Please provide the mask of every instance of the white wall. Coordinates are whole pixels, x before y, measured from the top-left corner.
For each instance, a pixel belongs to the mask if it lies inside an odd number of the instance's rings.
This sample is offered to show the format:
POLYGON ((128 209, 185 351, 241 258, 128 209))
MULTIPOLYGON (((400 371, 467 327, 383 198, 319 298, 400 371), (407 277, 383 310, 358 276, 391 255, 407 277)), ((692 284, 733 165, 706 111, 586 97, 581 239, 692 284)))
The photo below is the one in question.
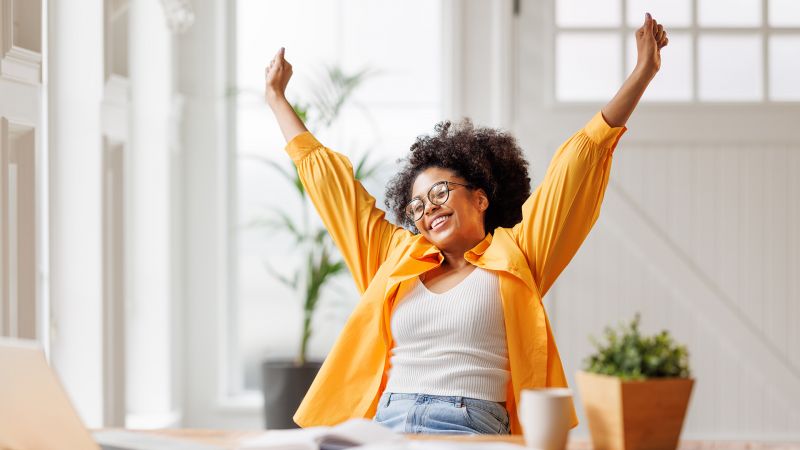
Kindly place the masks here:
POLYGON ((796 201, 800 186, 793 174, 800 168, 798 145, 676 145, 627 143, 624 136, 615 154, 612 182, 598 226, 556 285, 554 295, 545 303, 557 317, 553 324, 569 375, 582 366, 582 358, 592 351, 587 335, 601 336, 603 326, 632 318, 635 310, 643 314, 643 329, 652 333, 667 328, 677 340, 688 346, 693 377, 697 380, 685 426, 685 436, 726 438, 797 439, 800 423, 798 370, 800 338, 795 325, 800 319, 800 286, 798 282, 800 243, 796 224, 800 210, 796 201))
MULTIPOLYGON (((800 109, 796 104, 738 103, 642 104, 637 108, 615 153, 610 182, 600 218, 590 236, 544 300, 571 386, 576 389, 574 374, 593 350, 587 336, 602 336, 603 327, 632 319, 635 310, 642 312, 642 327, 647 333, 668 329, 678 341, 687 344, 696 385, 684 429, 684 438, 800 439, 800 366, 796 325, 800 320, 798 279, 800 243, 796 226, 800 188, 793 176, 800 162, 800 142, 795 131, 800 109)), ((523 2, 517 29, 518 52, 516 133, 531 160, 535 185, 541 180, 553 153, 560 143, 585 123, 606 102, 562 104, 554 102, 552 2, 523 2)), ((573 432, 578 436, 589 435, 583 412, 579 406, 580 426, 573 432)), ((662 69, 670 64, 669 47, 662 52, 662 69)))

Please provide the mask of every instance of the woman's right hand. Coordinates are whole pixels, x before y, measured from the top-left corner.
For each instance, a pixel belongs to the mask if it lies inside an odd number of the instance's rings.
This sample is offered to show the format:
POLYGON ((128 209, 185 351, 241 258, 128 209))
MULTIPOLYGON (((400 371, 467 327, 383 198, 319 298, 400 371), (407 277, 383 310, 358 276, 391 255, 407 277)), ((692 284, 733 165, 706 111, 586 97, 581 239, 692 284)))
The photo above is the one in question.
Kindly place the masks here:
POLYGON ((292 75, 292 66, 284 58, 285 49, 282 46, 266 69, 265 97, 267 102, 271 107, 277 101, 285 98, 285 93, 286 87, 292 75))
POLYGON ((285 93, 286 87, 292 74, 292 66, 284 58, 284 53, 285 49, 282 46, 266 70, 265 97, 276 118, 282 133, 288 144, 295 136, 308 130, 289 102, 285 99, 285 93))

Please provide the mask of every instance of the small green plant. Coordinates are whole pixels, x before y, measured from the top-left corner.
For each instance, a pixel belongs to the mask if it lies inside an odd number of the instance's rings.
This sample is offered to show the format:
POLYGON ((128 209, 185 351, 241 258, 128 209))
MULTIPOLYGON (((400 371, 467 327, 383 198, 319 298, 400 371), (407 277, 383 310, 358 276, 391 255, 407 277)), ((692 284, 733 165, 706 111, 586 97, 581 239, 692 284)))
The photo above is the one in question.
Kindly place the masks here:
POLYGON ((688 351, 685 345, 677 345, 666 330, 652 336, 642 336, 639 330, 640 314, 637 313, 630 325, 620 324, 619 333, 610 327, 605 328, 606 344, 599 343, 595 338, 590 336, 590 340, 597 349, 596 353, 586 358, 584 370, 588 372, 619 377, 625 380, 643 380, 649 378, 672 377, 689 378, 690 374, 688 362, 688 351))

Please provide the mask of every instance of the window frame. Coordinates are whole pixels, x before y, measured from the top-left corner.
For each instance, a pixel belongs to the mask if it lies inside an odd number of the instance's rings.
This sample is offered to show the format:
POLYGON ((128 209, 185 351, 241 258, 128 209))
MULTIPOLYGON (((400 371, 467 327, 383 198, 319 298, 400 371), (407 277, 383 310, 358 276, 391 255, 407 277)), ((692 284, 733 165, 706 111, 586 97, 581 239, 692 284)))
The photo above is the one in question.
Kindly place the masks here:
MULTIPOLYGON (((226 272, 226 294, 229 301, 222 305, 218 320, 220 343, 220 363, 217 369, 217 381, 218 391, 214 408, 219 412, 245 414, 260 413, 263 406, 263 393, 259 390, 248 389, 245 384, 240 339, 237 333, 240 307, 238 238, 239 195, 237 162, 240 149, 238 139, 238 126, 240 113, 237 96, 229 95, 225 101, 224 109, 227 126, 225 158, 227 162, 226 178, 226 217, 225 222, 228 233, 226 272)), ((226 26, 225 35, 226 61, 225 78, 228 86, 236 86, 237 82, 238 53, 237 18, 238 1, 226 2, 226 26)), ((441 37, 440 41, 443 48, 455 44, 447 34, 455 32, 456 27, 455 20, 448 16, 447 11, 458 8, 452 0, 442 0, 442 23, 440 29, 441 37)), ((455 67, 459 62, 458 55, 442 50, 442 77, 446 78, 456 73, 455 67)), ((458 99, 454 99, 457 88, 444 83, 441 104, 442 113, 446 116, 458 99)))
MULTIPOLYGON (((675 104, 696 106, 707 105, 713 109, 718 106, 731 106, 800 104, 800 100, 770 100, 769 45, 770 38, 776 35, 783 36, 788 35, 800 37, 800 27, 770 26, 768 22, 769 18, 769 0, 761 0, 761 18, 760 25, 756 27, 719 27, 721 26, 705 27, 698 24, 699 0, 689 0, 691 16, 689 26, 669 26, 670 33, 683 33, 689 36, 692 51, 691 60, 691 100, 649 100, 642 102, 642 105, 671 105, 675 104), (760 100, 754 101, 733 100, 729 101, 709 101, 701 100, 699 94, 699 39, 701 35, 734 35, 739 36, 757 34, 761 47, 761 87, 760 100)), ((627 24, 628 0, 619 0, 620 6, 621 25, 617 27, 561 26, 557 24, 556 11, 556 3, 560 0, 550 0, 549 5, 549 23, 553 32, 547 34, 553 39, 548 44, 550 71, 548 75, 551 80, 548 103, 555 107, 562 105, 578 105, 592 103, 592 101, 582 101, 560 100, 556 98, 555 85, 557 56, 555 47, 559 33, 589 32, 615 34, 621 39, 620 69, 624 79, 629 73, 627 69, 628 51, 627 39, 639 28, 627 24)))
MULTIPOLYGON (((666 144, 691 142, 704 143, 751 143, 784 144, 795 140, 796 117, 800 116, 800 102, 743 102, 739 101, 719 102, 674 102, 652 101, 640 103, 626 126, 630 128, 627 139, 631 141, 656 141, 666 144)), ((560 101, 555 99, 555 49, 557 32, 555 0, 539 3, 534 0, 520 0, 522 4, 517 19, 519 23, 514 41, 518 42, 517 58, 518 82, 517 91, 522 94, 533 89, 536 95, 532 97, 539 104, 526 104, 521 101, 516 110, 515 122, 519 124, 527 118, 545 117, 548 124, 580 123, 601 109, 611 98, 601 101, 560 101), (522 61, 535 56, 541 58, 543 67, 532 73, 524 74, 522 61), (541 40, 542 47, 535 54, 525 42, 526 32, 541 40), (533 24, 537 26, 533 31, 524 31, 533 24), (527 88, 521 83, 530 83, 534 88, 527 88)), ((626 26, 615 29, 620 33, 633 32, 634 28, 626 26)), ((563 128, 561 133, 571 133, 571 129, 563 128)), ((623 71, 624 77, 629 75, 628 71, 623 71)), ((605 32, 616 28, 604 28, 605 32)), ((621 64, 625 64, 624 53, 621 64)))

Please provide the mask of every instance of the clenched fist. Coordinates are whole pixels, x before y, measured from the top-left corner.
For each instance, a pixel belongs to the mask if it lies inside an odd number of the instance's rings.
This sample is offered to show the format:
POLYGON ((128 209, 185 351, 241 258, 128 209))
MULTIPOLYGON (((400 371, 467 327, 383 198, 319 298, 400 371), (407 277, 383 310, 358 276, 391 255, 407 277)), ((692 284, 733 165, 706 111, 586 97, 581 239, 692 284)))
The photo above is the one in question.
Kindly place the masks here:
POLYGON ((646 13, 644 24, 640 28, 636 30, 636 40, 638 57, 637 62, 637 68, 653 76, 660 68, 661 64, 660 49, 667 45, 669 41, 665 29, 648 13, 646 13))
POLYGON ((268 104, 272 104, 277 100, 285 98, 285 91, 288 83, 292 75, 292 67, 290 63, 284 59, 285 48, 281 47, 265 71, 265 97, 268 104))

